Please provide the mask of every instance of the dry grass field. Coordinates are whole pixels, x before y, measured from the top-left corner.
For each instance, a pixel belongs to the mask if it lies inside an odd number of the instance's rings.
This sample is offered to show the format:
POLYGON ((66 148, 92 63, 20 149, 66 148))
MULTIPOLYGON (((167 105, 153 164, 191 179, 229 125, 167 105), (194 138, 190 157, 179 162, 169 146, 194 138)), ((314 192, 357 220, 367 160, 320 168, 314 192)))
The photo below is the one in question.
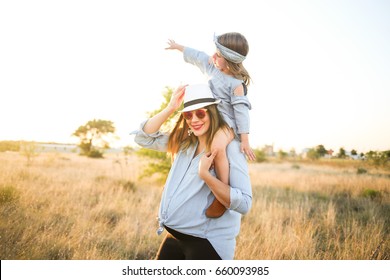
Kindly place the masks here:
MULTIPOLYGON (((28 165, 26 158, 18 153, 0 153, 0 259, 95 259, 153 259, 163 237, 155 234, 157 224, 156 217, 162 186, 155 178, 138 179, 146 162, 136 157, 116 154, 107 154, 104 159, 92 159, 69 153, 41 153, 28 165)), ((337 165, 282 162, 250 163, 251 177, 254 197, 252 211, 243 217, 241 231, 237 241, 236 259, 304 260, 311 259, 336 260, 357 259, 390 259, 390 171, 364 166, 365 172, 358 172, 359 163, 337 165)))

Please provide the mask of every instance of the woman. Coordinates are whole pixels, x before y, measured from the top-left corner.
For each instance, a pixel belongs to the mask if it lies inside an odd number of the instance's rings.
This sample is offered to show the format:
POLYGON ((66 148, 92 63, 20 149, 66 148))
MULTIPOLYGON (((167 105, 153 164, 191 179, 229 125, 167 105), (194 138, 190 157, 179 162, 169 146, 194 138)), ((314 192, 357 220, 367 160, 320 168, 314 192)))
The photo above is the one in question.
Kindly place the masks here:
POLYGON ((220 129, 229 129, 219 113, 216 105, 220 101, 213 98, 210 88, 206 85, 193 85, 187 87, 181 86, 173 93, 170 101, 166 108, 151 118, 141 124, 141 128, 131 134, 136 134, 135 141, 143 147, 171 153, 174 160, 165 185, 160 204, 159 217, 160 226, 159 233, 165 228, 168 233, 161 245, 157 255, 157 259, 233 259, 236 243, 235 239, 239 232, 241 215, 247 213, 251 206, 252 198, 251 186, 245 154, 241 153, 239 141, 234 139, 227 147, 227 152, 230 168, 230 185, 225 184, 216 178, 213 168, 213 161, 216 155, 216 151, 209 151, 215 133, 220 129), (206 210, 216 197, 228 210, 218 219, 208 218, 205 214, 206 210), (160 127, 181 105, 184 98, 184 108, 173 130, 169 133, 160 132, 160 127))

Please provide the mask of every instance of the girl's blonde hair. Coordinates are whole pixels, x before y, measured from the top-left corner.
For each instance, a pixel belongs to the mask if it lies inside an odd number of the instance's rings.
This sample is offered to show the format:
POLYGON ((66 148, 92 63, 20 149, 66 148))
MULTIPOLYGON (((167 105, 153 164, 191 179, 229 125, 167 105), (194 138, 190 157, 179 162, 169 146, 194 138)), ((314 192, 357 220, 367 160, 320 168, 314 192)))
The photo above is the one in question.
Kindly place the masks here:
MULTIPOLYGON (((173 159, 180 149, 185 150, 197 143, 197 138, 194 134, 188 135, 188 131, 189 127, 187 123, 182 114, 181 114, 173 129, 170 134, 168 142, 168 147, 167 149, 172 158, 173 159)), ((204 108, 207 109, 207 113, 210 119, 210 127, 206 133, 207 138, 206 145, 206 151, 210 151, 212 141, 215 135, 219 129, 224 129, 227 134, 230 128, 224 120, 217 108, 217 105, 213 104, 204 108)))
MULTIPOLYGON (((247 56, 249 49, 249 45, 246 39, 242 34, 235 32, 229 32, 231 33, 226 33, 218 36, 218 43, 229 49, 234 51, 244 56, 247 56)), ((234 63, 226 59, 227 64, 230 71, 233 75, 237 79, 243 80, 246 85, 249 86, 251 78, 248 72, 245 68, 242 63, 234 63)))

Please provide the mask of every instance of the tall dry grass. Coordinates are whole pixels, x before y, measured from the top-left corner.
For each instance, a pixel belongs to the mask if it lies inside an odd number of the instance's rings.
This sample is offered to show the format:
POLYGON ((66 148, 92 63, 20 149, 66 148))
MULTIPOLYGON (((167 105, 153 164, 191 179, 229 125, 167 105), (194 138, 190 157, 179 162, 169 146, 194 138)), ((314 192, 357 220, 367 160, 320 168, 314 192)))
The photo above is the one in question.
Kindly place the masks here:
POLYGON ((301 165, 286 163, 277 164, 261 164, 251 165, 251 178, 253 183, 254 201, 252 211, 244 217, 236 255, 240 259, 374 259, 390 259, 389 231, 390 227, 390 177, 388 173, 382 174, 373 169, 371 173, 359 174, 356 169, 345 168, 343 169, 326 166, 308 165, 301 165))
MULTIPOLYGON (((162 187, 154 178, 138 179, 146 162, 134 156, 109 154, 103 159, 90 159, 73 154, 43 153, 33 159, 33 163, 27 164, 26 158, 17 153, 0 153, 0 259, 153 259, 163 237, 156 235, 156 216, 162 187)), ((237 241, 236 259, 389 259, 390 245, 389 240, 390 218, 390 172, 385 170, 367 169, 367 173, 357 174, 355 167, 335 167, 323 165, 280 163, 250 164, 251 178, 253 186, 253 206, 249 214, 243 218, 241 231, 237 241)))

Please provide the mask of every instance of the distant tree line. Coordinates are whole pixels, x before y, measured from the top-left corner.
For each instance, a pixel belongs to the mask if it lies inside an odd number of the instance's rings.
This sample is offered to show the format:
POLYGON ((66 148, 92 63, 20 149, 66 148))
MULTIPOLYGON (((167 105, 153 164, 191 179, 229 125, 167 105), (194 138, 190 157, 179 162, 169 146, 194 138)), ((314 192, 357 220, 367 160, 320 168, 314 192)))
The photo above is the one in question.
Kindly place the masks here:
POLYGON ((22 141, 0 141, 0 152, 13 151, 18 152, 20 150, 21 144, 22 141))
MULTIPOLYGON (((78 138, 79 142, 78 146, 81 151, 80 155, 96 158, 102 158, 105 150, 110 148, 111 141, 116 139, 115 131, 115 127, 112 121, 98 119, 94 119, 79 127, 72 135, 78 138)), ((307 150, 304 157, 314 161, 325 158, 345 159, 351 157, 361 159, 378 166, 381 165, 387 165, 390 161, 390 150, 386 151, 372 151, 358 154, 357 150, 352 150, 348 154, 342 146, 334 156, 331 149, 327 150, 323 145, 318 145, 307 150)), ((171 165, 171 160, 166 153, 141 148, 135 152, 140 156, 150 158, 151 162, 145 170, 142 176, 150 176, 157 173, 161 175, 160 179, 165 180, 171 165)), ((276 153, 270 151, 266 145, 264 148, 259 148, 253 149, 256 156, 256 162, 262 162, 266 161, 268 157, 276 157, 282 160, 291 158, 296 159, 303 158, 302 154, 297 154, 294 148, 288 152, 280 150, 276 153)), ((0 141, 0 152, 11 151, 18 151, 23 153, 34 154, 31 148, 28 149, 24 147, 35 147, 36 146, 26 145, 26 141, 0 141)), ((163 101, 159 109, 148 113, 150 117, 161 111, 168 104, 173 91, 171 87, 167 87, 163 93, 163 101)), ((164 125, 163 129, 167 128, 173 124, 174 120, 174 114, 164 125)), ((126 146, 123 150, 125 155, 133 151, 126 146)))
POLYGON ((262 148, 254 149, 254 151, 257 157, 257 162, 261 162, 265 161, 269 157, 276 157, 283 160, 284 159, 292 158, 295 159, 302 158, 306 158, 313 161, 318 160, 322 158, 335 159, 349 159, 349 158, 366 161, 375 165, 378 166, 382 165, 383 166, 390 163, 390 150, 384 151, 371 151, 364 153, 359 153, 354 149, 349 152, 347 152, 342 146, 336 154, 334 154, 334 151, 330 149, 329 150, 324 147, 324 145, 318 145, 309 149, 303 154, 296 154, 295 149, 291 149, 289 153, 282 150, 280 150, 276 153, 272 152, 271 154, 268 152, 266 147, 262 148))

